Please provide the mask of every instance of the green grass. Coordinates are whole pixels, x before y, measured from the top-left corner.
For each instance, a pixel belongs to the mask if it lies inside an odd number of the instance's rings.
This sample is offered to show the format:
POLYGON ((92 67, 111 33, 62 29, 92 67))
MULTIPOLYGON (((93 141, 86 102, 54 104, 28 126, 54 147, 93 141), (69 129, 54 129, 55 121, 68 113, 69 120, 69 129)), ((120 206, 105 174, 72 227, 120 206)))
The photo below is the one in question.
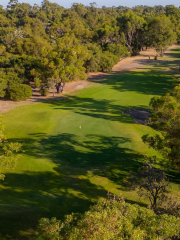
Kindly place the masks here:
MULTIPOLYGON (((21 157, 16 169, 5 171, 6 177, 0 186, 1 196, 0 200, 1 206, 0 210, 1 218, 0 223, 1 235, 8 239, 31 239, 40 217, 55 217, 62 220, 64 215, 72 212, 84 212, 93 204, 100 199, 106 197, 107 190, 117 194, 121 193, 130 203, 147 204, 145 200, 139 198, 136 192, 128 192, 123 186, 123 180, 130 170, 135 171, 142 163, 145 154, 150 156, 158 154, 142 143, 141 135, 154 132, 151 128, 136 124, 129 115, 124 115, 123 111, 133 108, 147 109, 151 97, 160 95, 171 90, 177 82, 177 78, 169 73, 178 61, 180 49, 176 50, 159 61, 153 62, 149 67, 134 72, 114 74, 97 82, 90 84, 88 88, 72 93, 66 100, 29 104, 4 114, 4 121, 7 137, 12 141, 22 142, 25 152, 21 157), (161 72, 168 69, 167 73, 161 72)), ((176 173, 172 171, 172 178, 176 179, 176 173)), ((174 183, 174 191, 178 185, 174 183)))

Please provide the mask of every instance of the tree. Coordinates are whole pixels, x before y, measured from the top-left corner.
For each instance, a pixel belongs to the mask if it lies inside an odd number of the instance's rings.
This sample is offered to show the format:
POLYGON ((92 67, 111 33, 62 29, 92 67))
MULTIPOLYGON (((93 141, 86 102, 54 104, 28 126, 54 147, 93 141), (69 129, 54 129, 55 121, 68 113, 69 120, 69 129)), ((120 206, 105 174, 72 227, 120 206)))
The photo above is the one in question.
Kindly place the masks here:
POLYGON ((102 47, 103 45, 104 44, 109 43, 113 43, 118 41, 120 37, 118 33, 119 31, 119 27, 115 26, 116 27, 113 27, 109 25, 105 24, 103 27, 97 30, 97 37, 96 35, 97 41, 98 39, 102 47))
POLYGON ((115 44, 108 44, 107 46, 107 50, 114 55, 116 55, 120 60, 120 58, 124 58, 128 56, 129 56, 128 50, 127 47, 117 43, 113 43, 115 44))
POLYGON ((119 58, 116 56, 112 54, 107 52, 103 52, 100 57, 100 71, 104 72, 106 71, 110 72, 115 64, 118 62, 119 58))
POLYGON ((167 177, 164 171, 160 169, 153 167, 156 162, 156 157, 154 157, 146 160, 141 168, 139 168, 137 172, 130 172, 128 176, 125 181, 129 185, 131 189, 137 189, 140 197, 144 197, 148 199, 150 202, 152 210, 153 209, 157 207, 158 203, 160 203, 166 198, 165 194, 169 185, 169 183, 167 179, 167 177))
POLYGON ((143 142, 148 144, 149 146, 158 151, 161 152, 166 159, 170 160, 170 163, 174 165, 178 169, 180 169, 180 84, 173 89, 173 95, 167 94, 164 96, 151 98, 150 105, 153 111, 153 112, 148 118, 147 123, 153 128, 159 131, 159 134, 151 135, 147 134, 142 137, 143 142))
POLYGON ((40 59, 38 59, 37 63, 34 69, 32 69, 31 73, 35 78, 38 81, 42 83, 47 87, 56 87, 58 94, 60 91, 60 87, 63 91, 64 84, 71 81, 80 79, 82 80, 87 78, 85 71, 85 67, 83 66, 85 61, 88 57, 88 52, 86 47, 80 45, 77 39, 74 35, 65 34, 62 38, 58 38, 55 46, 53 50, 44 48, 40 59))
POLYGON ((81 17, 84 17, 87 12, 87 8, 82 4, 77 3, 73 3, 71 7, 71 9, 78 13, 81 17))
POLYGON ((5 91, 7 87, 7 84, 8 80, 5 73, 2 71, 0 71, 0 97, 4 97, 6 93, 5 91))
POLYGON ((144 19, 145 18, 140 17, 137 15, 131 10, 129 10, 123 15, 119 18, 119 23, 120 29, 122 29, 126 37, 126 46, 127 46, 129 51, 130 51, 132 46, 134 54, 138 54, 140 51, 142 47, 142 43, 138 40, 140 40, 140 35, 143 30, 144 24, 146 23, 144 19))
POLYGON ((153 19, 150 23, 148 29, 148 40, 150 41, 150 45, 156 49, 157 53, 161 54, 160 55, 160 56, 164 56, 163 55, 169 45, 171 45, 176 39, 176 35, 174 31, 173 30, 173 26, 170 19, 164 15, 163 16, 159 16, 153 19))
MULTIPOLYGON (((5 135, 4 134, 4 128, 2 124, 2 117, 0 117, 0 142, 1 148, 0 163, 0 167, 7 169, 13 169, 17 164, 18 158, 19 156, 15 153, 17 153, 21 150, 21 146, 23 146, 19 143, 8 143, 8 142, 5 135)), ((0 179, 3 180, 4 180, 5 176, 4 174, 0 172, 0 179)))
POLYGON ((50 219, 42 218, 39 222, 38 228, 39 232, 38 240, 45 240, 49 239, 60 240, 75 240, 82 239, 95 240, 101 239, 108 240, 113 239, 126 240, 130 239, 135 240, 164 239, 179 239, 180 235, 180 219, 173 216, 163 215, 156 215, 152 210, 141 207, 137 205, 132 205, 127 203, 123 200, 119 201, 114 200, 110 201, 108 200, 104 200, 99 202, 95 205, 91 207, 89 211, 84 214, 79 215, 73 214, 66 216, 64 222, 59 221, 55 218, 50 219))
MULTIPOLYGON (((179 19, 180 13, 179 9, 171 5, 165 7, 159 6, 152 7, 144 6, 137 6, 131 9, 126 7, 99 7, 94 2, 87 6, 73 2, 71 9, 66 9, 56 3, 52 3, 47 0, 42 1, 40 6, 36 5, 32 6, 25 3, 19 3, 18 0, 10 0, 6 9, 0 8, 0 67, 1 71, 8 75, 13 71, 21 81, 21 85, 34 81, 38 87, 46 90, 51 86, 59 92, 63 89, 65 82, 81 79, 86 79, 86 73, 90 71, 111 71, 113 65, 122 57, 129 55, 137 55, 144 46, 152 46, 162 55, 166 48, 177 38, 178 42, 180 41, 180 24, 179 19), (99 51, 94 51, 96 47, 99 51), (89 45, 94 46, 89 48, 89 45)), ((3 76, 0 80, 0 96, 4 96, 6 90, 12 79, 8 76, 7 86, 3 76)))

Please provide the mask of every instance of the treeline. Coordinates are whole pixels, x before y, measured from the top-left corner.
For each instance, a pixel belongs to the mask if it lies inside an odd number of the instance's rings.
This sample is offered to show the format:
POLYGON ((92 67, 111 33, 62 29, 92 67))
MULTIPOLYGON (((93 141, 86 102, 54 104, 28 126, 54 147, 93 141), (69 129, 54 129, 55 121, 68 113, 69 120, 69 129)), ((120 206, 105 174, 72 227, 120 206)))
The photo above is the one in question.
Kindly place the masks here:
POLYGON ((137 55, 142 48, 154 47, 158 54, 162 56, 168 45, 174 42, 180 42, 180 9, 172 5, 151 7, 145 6, 137 6, 131 9, 123 6, 108 8, 104 6, 100 9, 95 3, 91 3, 88 7, 77 3, 72 4, 71 8, 67 9, 57 4, 44 0, 40 6, 36 5, 32 6, 26 3, 19 4, 17 0, 11 0, 5 9, 0 8, 0 97, 6 97, 16 101, 28 98, 32 93, 31 88, 27 85, 32 81, 39 88, 42 95, 46 95, 51 87, 56 88, 57 92, 63 91, 64 82, 80 79, 86 79, 88 72, 105 71, 111 71, 113 65, 117 63, 119 59, 131 55, 137 55))
POLYGON ((61 221, 54 218, 51 219, 43 218, 39 221, 38 231, 39 229, 39 235, 36 240, 78 240, 82 239, 97 240, 101 239, 108 240, 112 239, 127 240, 131 239, 134 240, 167 239, 176 240, 180 239, 180 219, 170 215, 156 215, 152 210, 141 207, 137 205, 132 205, 124 202, 124 200, 117 201, 115 200, 107 201, 109 200, 105 200, 99 202, 95 205, 91 207, 89 211, 84 214, 72 214, 66 216, 64 222, 61 221))

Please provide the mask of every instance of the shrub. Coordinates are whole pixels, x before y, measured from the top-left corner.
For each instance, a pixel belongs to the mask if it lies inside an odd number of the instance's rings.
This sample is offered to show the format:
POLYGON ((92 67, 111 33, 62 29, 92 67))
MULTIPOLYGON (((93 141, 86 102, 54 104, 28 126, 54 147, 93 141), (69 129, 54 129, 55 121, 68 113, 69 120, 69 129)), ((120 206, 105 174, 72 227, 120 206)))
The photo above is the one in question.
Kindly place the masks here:
POLYGON ((42 218, 39 223, 38 229, 40 233, 37 239, 40 240, 50 239, 73 240, 85 239, 92 240, 97 240, 102 239, 106 240, 115 239, 123 240, 128 239, 136 240, 165 239, 179 239, 180 233, 180 219, 173 216, 163 215, 156 215, 152 210, 141 207, 137 205, 132 205, 124 202, 123 200, 119 202, 115 200, 110 201, 108 200, 104 200, 97 203, 95 206, 91 207, 89 211, 84 214, 80 215, 73 214, 66 216, 66 217, 63 223, 55 218, 50 219, 42 218))
POLYGON ((27 100, 31 95, 32 97, 32 90, 30 86, 23 84, 12 84, 14 85, 10 85, 7 90, 7 95, 6 95, 10 100, 15 101, 20 101, 27 100))
POLYGON ((105 72, 106 71, 110 72, 115 64, 117 63, 119 59, 118 58, 118 57, 112 54, 107 52, 103 52, 101 55, 100 64, 101 71, 105 72))
POLYGON ((130 54, 129 55, 127 47, 117 43, 113 43, 115 44, 108 44, 107 46, 107 50, 111 53, 119 58, 121 58, 128 57, 130 54))
POLYGON ((40 90, 39 91, 42 97, 43 96, 47 96, 49 92, 49 88, 45 86, 42 86, 40 90))

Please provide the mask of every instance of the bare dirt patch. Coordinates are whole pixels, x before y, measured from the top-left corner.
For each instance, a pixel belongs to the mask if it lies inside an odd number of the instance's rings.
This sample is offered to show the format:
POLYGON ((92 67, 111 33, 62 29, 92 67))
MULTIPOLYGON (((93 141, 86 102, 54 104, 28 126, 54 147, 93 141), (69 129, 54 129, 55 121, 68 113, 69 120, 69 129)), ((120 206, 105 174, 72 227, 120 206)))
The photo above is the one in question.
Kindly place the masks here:
POLYGON ((144 65, 148 65, 149 64, 153 61, 154 61, 154 58, 157 53, 156 52, 154 49, 148 49, 143 51, 142 52, 141 50, 140 55, 126 58, 120 61, 113 67, 113 71, 128 71, 136 69, 143 68, 144 65))
POLYGON ((129 110, 123 112, 124 114, 132 116, 134 121, 135 122, 142 125, 146 125, 146 121, 148 118, 148 116, 152 113, 146 110, 133 109, 129 109, 129 110))

